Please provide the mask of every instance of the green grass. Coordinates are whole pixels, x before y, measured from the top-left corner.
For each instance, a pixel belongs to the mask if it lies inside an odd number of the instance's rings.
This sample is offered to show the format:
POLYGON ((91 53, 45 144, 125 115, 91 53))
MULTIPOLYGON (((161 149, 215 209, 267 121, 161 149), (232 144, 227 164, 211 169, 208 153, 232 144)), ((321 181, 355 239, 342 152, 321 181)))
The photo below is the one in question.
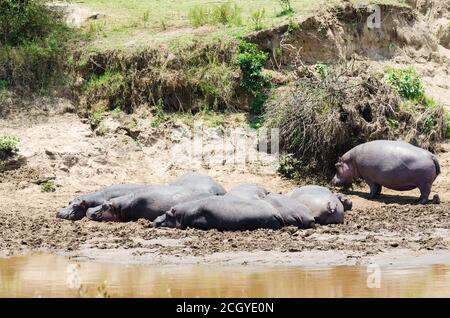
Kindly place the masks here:
MULTIPOLYGON (((219 36, 224 32, 230 35, 243 34, 255 30, 255 24, 252 18, 255 11, 264 9, 265 13, 259 24, 270 27, 289 22, 289 16, 283 16, 277 17, 281 10, 278 0, 238 0, 234 1, 218 0, 212 2, 208 0, 127 0, 85 0, 82 4, 93 10, 105 13, 106 17, 99 20, 88 22, 83 29, 89 35, 92 50, 123 48, 134 48, 144 46, 150 43, 163 43, 181 37, 190 36, 193 32, 192 28, 207 24, 209 28, 207 32, 207 36, 219 36), (240 12, 240 23, 216 23, 210 25, 206 16, 209 7, 222 6, 227 3, 232 6, 237 5, 240 12), (197 21, 193 27, 192 20, 197 21), (204 8, 199 10, 194 8, 204 8)), ((321 4, 329 2, 324 0, 292 0, 291 4, 296 16, 303 16, 311 14, 315 8, 318 8, 321 4)))

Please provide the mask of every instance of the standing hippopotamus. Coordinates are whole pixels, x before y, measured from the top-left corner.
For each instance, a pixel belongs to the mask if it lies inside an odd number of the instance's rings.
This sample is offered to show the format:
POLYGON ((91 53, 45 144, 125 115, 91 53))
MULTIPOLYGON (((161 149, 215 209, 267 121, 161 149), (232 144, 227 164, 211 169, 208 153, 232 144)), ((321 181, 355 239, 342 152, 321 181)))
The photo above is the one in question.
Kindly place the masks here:
POLYGON ((359 145, 355 147, 343 155, 336 164, 337 172, 332 181, 336 185, 350 184, 354 178, 362 177, 366 181, 370 188, 370 198, 373 198, 381 194, 382 186, 395 190, 401 191, 405 191, 419 188, 421 194, 418 203, 427 204, 433 182, 440 173, 440 166, 436 156, 425 150, 404 142, 398 141, 377 140, 359 145))
POLYGON ((139 219, 146 219, 152 221, 159 216, 163 214, 173 206, 179 203, 189 201, 196 200, 214 195, 206 192, 194 191, 185 187, 169 185, 163 185, 161 186, 155 186, 150 189, 144 189, 141 191, 137 191, 128 195, 111 199, 96 207, 91 208, 87 210, 86 215, 89 219, 96 221, 107 221, 122 222, 135 221, 139 219))
POLYGON ((228 191, 225 195, 225 196, 239 198, 245 200, 257 199, 261 199, 265 197, 269 192, 265 189, 255 184, 251 183, 243 183, 239 185, 234 187, 228 191))
POLYGON ((86 211, 90 208, 100 205, 105 201, 118 197, 122 196, 127 195, 135 191, 145 189, 153 186, 138 184, 122 184, 120 185, 115 185, 104 188, 98 191, 76 197, 73 201, 70 202, 68 206, 58 211, 56 216, 59 218, 71 220, 80 220, 86 215, 86 211))
POLYGON ((308 185, 300 188, 295 189, 288 194, 288 196, 305 205, 311 210, 312 215, 317 223, 324 225, 329 224, 338 224, 343 223, 345 210, 343 205, 339 198, 328 189, 324 187, 312 185, 308 185))
POLYGON ((310 209, 303 204, 287 196, 281 194, 275 193, 269 193, 263 200, 269 203, 278 211, 282 218, 285 226, 296 226, 300 228, 315 228, 315 220, 310 209))
POLYGON ((226 193, 225 189, 212 178, 204 174, 197 172, 189 172, 178 178, 178 179, 170 185, 183 186, 192 190, 200 192, 206 192, 210 193, 214 195, 223 195, 226 193))
POLYGON ((157 218, 154 222, 154 227, 170 227, 184 229, 189 227, 204 230, 216 229, 226 231, 235 231, 254 230, 263 228, 268 229, 281 229, 284 225, 283 220, 275 208, 265 201, 257 199, 251 200, 244 200, 236 197, 214 196, 208 198, 179 204, 174 206, 163 215, 157 218))

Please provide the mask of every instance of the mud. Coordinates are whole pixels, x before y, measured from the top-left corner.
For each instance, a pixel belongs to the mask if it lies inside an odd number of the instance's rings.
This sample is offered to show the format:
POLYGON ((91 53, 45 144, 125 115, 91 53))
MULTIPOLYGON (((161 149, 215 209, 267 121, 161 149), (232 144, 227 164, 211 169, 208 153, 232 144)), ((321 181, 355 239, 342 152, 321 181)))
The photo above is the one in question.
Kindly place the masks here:
MULTIPOLYGON (((0 134, 17 134, 21 140, 20 154, 27 159, 26 164, 15 170, 3 172, 0 179, 0 255, 13 255, 36 251, 44 251, 84 258, 117 262, 184 263, 221 263, 310 264, 350 264, 367 261, 372 257, 386 254, 399 255, 406 250, 405 256, 420 255, 425 260, 434 255, 448 256, 450 244, 450 211, 449 152, 443 152, 440 157, 443 173, 436 181, 432 194, 439 194, 442 204, 415 205, 418 191, 400 193, 387 190, 377 201, 366 200, 367 186, 357 186, 347 193, 354 202, 354 210, 348 212, 342 225, 319 226, 315 229, 301 230, 291 227, 277 231, 261 230, 250 232, 230 232, 165 229, 153 229, 151 222, 143 220, 129 223, 95 223, 86 219, 76 222, 56 219, 55 214, 58 208, 66 205, 75 195, 91 191, 112 183, 129 182, 163 183, 170 181, 186 171, 198 169, 213 176, 228 189, 240 182, 256 182, 273 191, 286 192, 298 185, 277 176, 275 166, 265 165, 229 163, 224 165, 204 165, 204 161, 168 162, 173 155, 183 156, 182 149, 188 147, 183 140, 165 140, 169 143, 145 145, 126 135, 111 133, 104 136, 97 136, 91 132, 89 125, 81 123, 74 114, 53 114, 34 125, 20 125, 20 119, 1 121, 0 134), (43 193, 39 184, 47 179, 57 185, 54 193, 43 193)), ((213 133, 207 143, 215 143, 213 133)), ((446 151, 450 150, 450 143, 443 145, 446 151)))

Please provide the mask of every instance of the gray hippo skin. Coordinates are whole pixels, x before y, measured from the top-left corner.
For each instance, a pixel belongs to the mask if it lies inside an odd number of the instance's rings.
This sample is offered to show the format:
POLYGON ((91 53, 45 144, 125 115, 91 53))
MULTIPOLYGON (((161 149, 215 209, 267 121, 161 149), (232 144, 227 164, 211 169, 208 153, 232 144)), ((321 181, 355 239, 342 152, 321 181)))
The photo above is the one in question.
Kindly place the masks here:
POLYGON ((238 231, 262 229, 281 229, 284 225, 283 220, 277 210, 268 203, 258 199, 252 200, 244 200, 234 197, 215 196, 208 198, 179 204, 170 209, 162 216, 157 218, 154 223, 154 227, 169 227, 182 229, 193 228, 204 230, 208 230, 215 229, 223 231, 238 231))
POLYGON ((147 185, 137 184, 124 184, 120 185, 115 185, 104 188, 98 191, 76 197, 74 200, 70 202, 68 206, 58 211, 56 217, 69 220, 80 220, 86 215, 86 211, 90 208, 100 205, 104 202, 110 199, 126 195, 138 190, 143 190, 141 189, 152 187, 147 185))
POLYGON ((155 186, 153 188, 135 192, 128 195, 111 199, 96 207, 91 208, 87 210, 86 215, 89 219, 96 221, 103 221, 122 222, 135 221, 139 219, 146 219, 152 221, 159 216, 162 215, 173 206, 182 202, 190 201, 212 196, 211 193, 200 192, 191 190, 181 186, 165 185, 155 186))
POLYGON ((192 190, 200 192, 206 192, 210 193, 214 195, 224 195, 226 192, 224 188, 212 178, 204 174, 197 172, 189 172, 180 177, 176 180, 170 185, 183 186, 192 190))
POLYGON ((393 190, 402 191, 406 191, 419 188, 421 195, 418 201, 422 204, 427 204, 433 182, 440 173, 440 166, 436 156, 425 150, 404 142, 396 141, 378 140, 359 145, 355 147, 343 155, 336 164, 337 171, 332 181, 335 185, 342 185, 351 183, 353 179, 360 177, 366 181, 370 188, 370 198, 374 198, 380 194, 383 186, 393 190))
POLYGON ((312 215, 317 223, 322 225, 331 224, 338 224, 343 223, 344 217, 344 206, 335 194, 334 194, 328 189, 324 187, 312 185, 308 185, 294 190, 288 194, 288 196, 305 205, 311 210, 312 215))
POLYGON ((263 200, 269 203, 278 211, 282 218, 285 226, 296 226, 300 228, 315 228, 315 220, 310 209, 303 204, 287 196, 281 194, 275 193, 269 193, 263 200))
POLYGON ((265 197, 270 192, 265 189, 255 184, 251 183, 243 183, 239 185, 234 187, 228 191, 225 195, 227 197, 231 197, 238 198, 244 200, 261 199, 265 197))

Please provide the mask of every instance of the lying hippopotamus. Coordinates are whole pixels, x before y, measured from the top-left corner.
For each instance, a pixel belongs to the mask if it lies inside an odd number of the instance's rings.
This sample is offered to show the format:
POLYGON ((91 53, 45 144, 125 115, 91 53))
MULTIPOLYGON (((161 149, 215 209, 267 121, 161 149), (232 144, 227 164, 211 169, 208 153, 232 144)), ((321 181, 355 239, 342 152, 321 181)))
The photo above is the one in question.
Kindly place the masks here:
POLYGON ((98 191, 76 197, 74 200, 70 202, 68 206, 58 211, 56 217, 69 220, 80 220, 86 215, 86 211, 90 208, 100 205, 104 202, 111 199, 122 196, 127 195, 135 191, 145 189, 153 186, 138 184, 123 184, 119 185, 115 185, 104 188, 98 191))
POLYGON ((288 196, 303 204, 309 208, 316 222, 323 225, 330 224, 336 224, 343 223, 345 210, 341 199, 346 201, 346 207, 351 209, 351 201, 343 195, 338 196, 334 194, 328 189, 324 187, 312 185, 308 185, 300 188, 295 189, 288 194, 288 196))
POLYGON ((421 194, 418 203, 427 204, 433 182, 440 173, 440 166, 437 158, 431 153, 425 150, 404 142, 398 141, 379 140, 362 144, 355 147, 343 155, 336 164, 337 171, 332 182, 337 185, 351 184, 353 179, 361 177, 366 181, 370 188, 370 198, 373 198, 381 194, 382 186, 395 190, 401 191, 405 191, 419 188, 421 194))
POLYGON ((155 186, 131 193, 125 196, 118 197, 104 202, 100 205, 87 210, 86 215, 89 219, 96 221, 107 221, 122 222, 135 221, 139 219, 146 219, 152 221, 159 216, 162 215, 173 206, 180 203, 200 199, 214 195, 206 192, 195 191, 182 186, 165 185, 155 186))
POLYGON ((183 186, 190 189, 195 191, 200 192, 210 193, 214 195, 223 195, 226 193, 225 189, 212 178, 204 174, 197 172, 190 172, 185 174, 177 179, 171 185, 179 186, 183 186))
POLYGON ((282 218, 285 226, 296 226, 300 228, 315 228, 315 220, 310 209, 303 204, 287 196, 281 194, 275 193, 270 193, 264 197, 263 200, 269 203, 278 211, 282 218))
POLYGON ((263 228, 268 229, 279 229, 284 226, 284 222, 282 218, 275 208, 270 204, 260 199, 244 200, 237 197, 214 196, 208 198, 179 204, 174 206, 163 215, 157 218, 154 222, 154 227, 170 227, 174 228, 185 229, 189 227, 204 230, 208 230, 215 229, 225 231, 235 231, 254 230, 263 228))
POLYGON ((225 196, 239 198, 245 200, 258 199, 262 199, 270 192, 265 189, 255 184, 249 183, 243 183, 239 185, 234 187, 228 191, 225 195, 225 196))

